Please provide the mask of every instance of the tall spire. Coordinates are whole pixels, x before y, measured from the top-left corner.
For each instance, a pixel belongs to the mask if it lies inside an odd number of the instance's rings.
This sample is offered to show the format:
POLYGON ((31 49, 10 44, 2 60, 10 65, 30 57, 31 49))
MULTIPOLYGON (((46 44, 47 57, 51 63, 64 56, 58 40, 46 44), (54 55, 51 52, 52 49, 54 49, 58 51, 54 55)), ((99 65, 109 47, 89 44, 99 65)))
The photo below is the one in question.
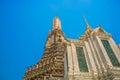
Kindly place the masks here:
POLYGON ((85 33, 87 36, 90 35, 93 30, 88 23, 88 21, 87 21, 85 16, 84 15, 84 19, 86 23, 86 29, 85 33))
POLYGON ((90 27, 87 20, 85 16, 84 15, 84 19, 86 23, 86 29, 90 28, 90 27))
POLYGON ((61 30, 61 22, 59 18, 57 17, 59 16, 56 16, 53 21, 52 30, 58 29, 61 30))

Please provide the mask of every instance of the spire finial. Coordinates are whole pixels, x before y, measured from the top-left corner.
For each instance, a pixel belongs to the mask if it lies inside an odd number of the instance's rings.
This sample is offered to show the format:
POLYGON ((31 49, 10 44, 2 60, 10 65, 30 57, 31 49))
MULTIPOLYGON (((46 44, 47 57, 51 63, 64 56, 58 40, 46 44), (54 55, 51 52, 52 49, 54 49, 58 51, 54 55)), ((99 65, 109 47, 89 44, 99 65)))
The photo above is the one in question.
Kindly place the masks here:
POLYGON ((86 18, 86 16, 84 16, 84 19, 86 23, 86 28, 89 28, 90 27, 86 18))
POLYGON ((58 16, 55 16, 54 20, 53 21, 53 30, 57 29, 61 29, 61 24, 60 20, 58 16))

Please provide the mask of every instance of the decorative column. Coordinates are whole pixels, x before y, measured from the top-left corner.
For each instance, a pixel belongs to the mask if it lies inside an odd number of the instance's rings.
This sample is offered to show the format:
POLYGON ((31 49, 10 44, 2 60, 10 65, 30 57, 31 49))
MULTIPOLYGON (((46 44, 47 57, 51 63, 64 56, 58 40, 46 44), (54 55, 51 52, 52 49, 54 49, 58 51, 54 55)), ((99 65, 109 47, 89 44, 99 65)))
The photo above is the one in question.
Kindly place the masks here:
POLYGON ((76 49, 75 45, 72 43, 71 44, 71 49, 72 47, 71 51, 72 49, 73 62, 74 63, 73 66, 74 71, 74 75, 79 73, 80 72, 78 62, 77 56, 76 49))
POLYGON ((87 51, 86 47, 84 46, 83 48, 85 56, 86 61, 88 68, 89 73, 91 71, 92 71, 91 67, 91 63, 89 57, 88 53, 89 54, 87 51))
POLYGON ((89 58, 91 63, 89 64, 92 64, 88 66, 92 66, 91 67, 90 71, 91 69, 96 75, 97 71, 96 73, 97 69, 94 61, 90 47, 87 41, 83 42, 85 43, 85 45, 88 55, 89 58))
POLYGON ((94 59, 96 63, 96 67, 99 69, 100 69, 100 65, 98 59, 97 55, 96 57, 97 53, 94 45, 93 39, 92 38, 94 37, 89 37, 91 38, 88 38, 89 43, 91 47, 91 50, 93 54, 94 59))
POLYGON ((73 75, 73 62, 72 59, 73 61, 72 56, 71 45, 69 43, 67 46, 67 53, 68 65, 68 75, 73 75))
POLYGON ((67 56, 68 58, 67 54, 68 56, 67 52, 67 50, 64 55, 64 73, 65 71, 64 78, 66 80, 68 80, 68 61, 67 58, 68 60, 67 56))

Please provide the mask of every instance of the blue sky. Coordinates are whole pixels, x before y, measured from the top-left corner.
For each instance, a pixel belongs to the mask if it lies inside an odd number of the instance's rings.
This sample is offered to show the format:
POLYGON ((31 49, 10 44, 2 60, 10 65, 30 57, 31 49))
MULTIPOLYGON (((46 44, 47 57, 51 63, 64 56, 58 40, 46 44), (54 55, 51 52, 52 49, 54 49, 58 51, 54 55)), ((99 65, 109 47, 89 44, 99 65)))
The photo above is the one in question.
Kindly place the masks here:
POLYGON ((33 65, 39 61, 43 53, 44 49, 45 42, 48 34, 49 29, 51 31, 53 18, 57 15, 61 20, 62 25, 62 29, 67 37, 70 38, 78 39, 79 36, 84 33, 85 29, 86 29, 85 24, 85 22, 83 16, 87 16, 86 17, 90 25, 94 28, 96 28, 96 26, 101 25, 103 29, 112 34, 114 39, 118 45, 120 42, 120 1, 118 0, 0 0, 0 80, 22 80, 22 78, 25 72, 26 68, 32 65, 33 65))

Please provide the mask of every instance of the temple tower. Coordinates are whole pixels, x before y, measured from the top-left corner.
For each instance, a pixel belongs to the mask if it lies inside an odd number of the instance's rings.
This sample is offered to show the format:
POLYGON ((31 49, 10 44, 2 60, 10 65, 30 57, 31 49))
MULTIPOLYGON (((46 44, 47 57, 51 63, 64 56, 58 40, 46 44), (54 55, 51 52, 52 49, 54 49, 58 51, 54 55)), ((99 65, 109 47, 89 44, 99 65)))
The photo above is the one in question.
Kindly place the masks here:
POLYGON ((99 26, 97 28, 93 29, 88 23, 86 19, 85 20, 86 24, 86 28, 85 32, 81 35, 79 39, 75 40, 66 38, 62 30, 60 18, 56 17, 53 19, 52 29, 49 33, 47 38, 45 46, 44 53, 40 61, 33 66, 26 70, 26 72, 23 78, 23 80, 120 80, 120 46, 117 45, 113 39, 111 34, 108 33, 99 26))

